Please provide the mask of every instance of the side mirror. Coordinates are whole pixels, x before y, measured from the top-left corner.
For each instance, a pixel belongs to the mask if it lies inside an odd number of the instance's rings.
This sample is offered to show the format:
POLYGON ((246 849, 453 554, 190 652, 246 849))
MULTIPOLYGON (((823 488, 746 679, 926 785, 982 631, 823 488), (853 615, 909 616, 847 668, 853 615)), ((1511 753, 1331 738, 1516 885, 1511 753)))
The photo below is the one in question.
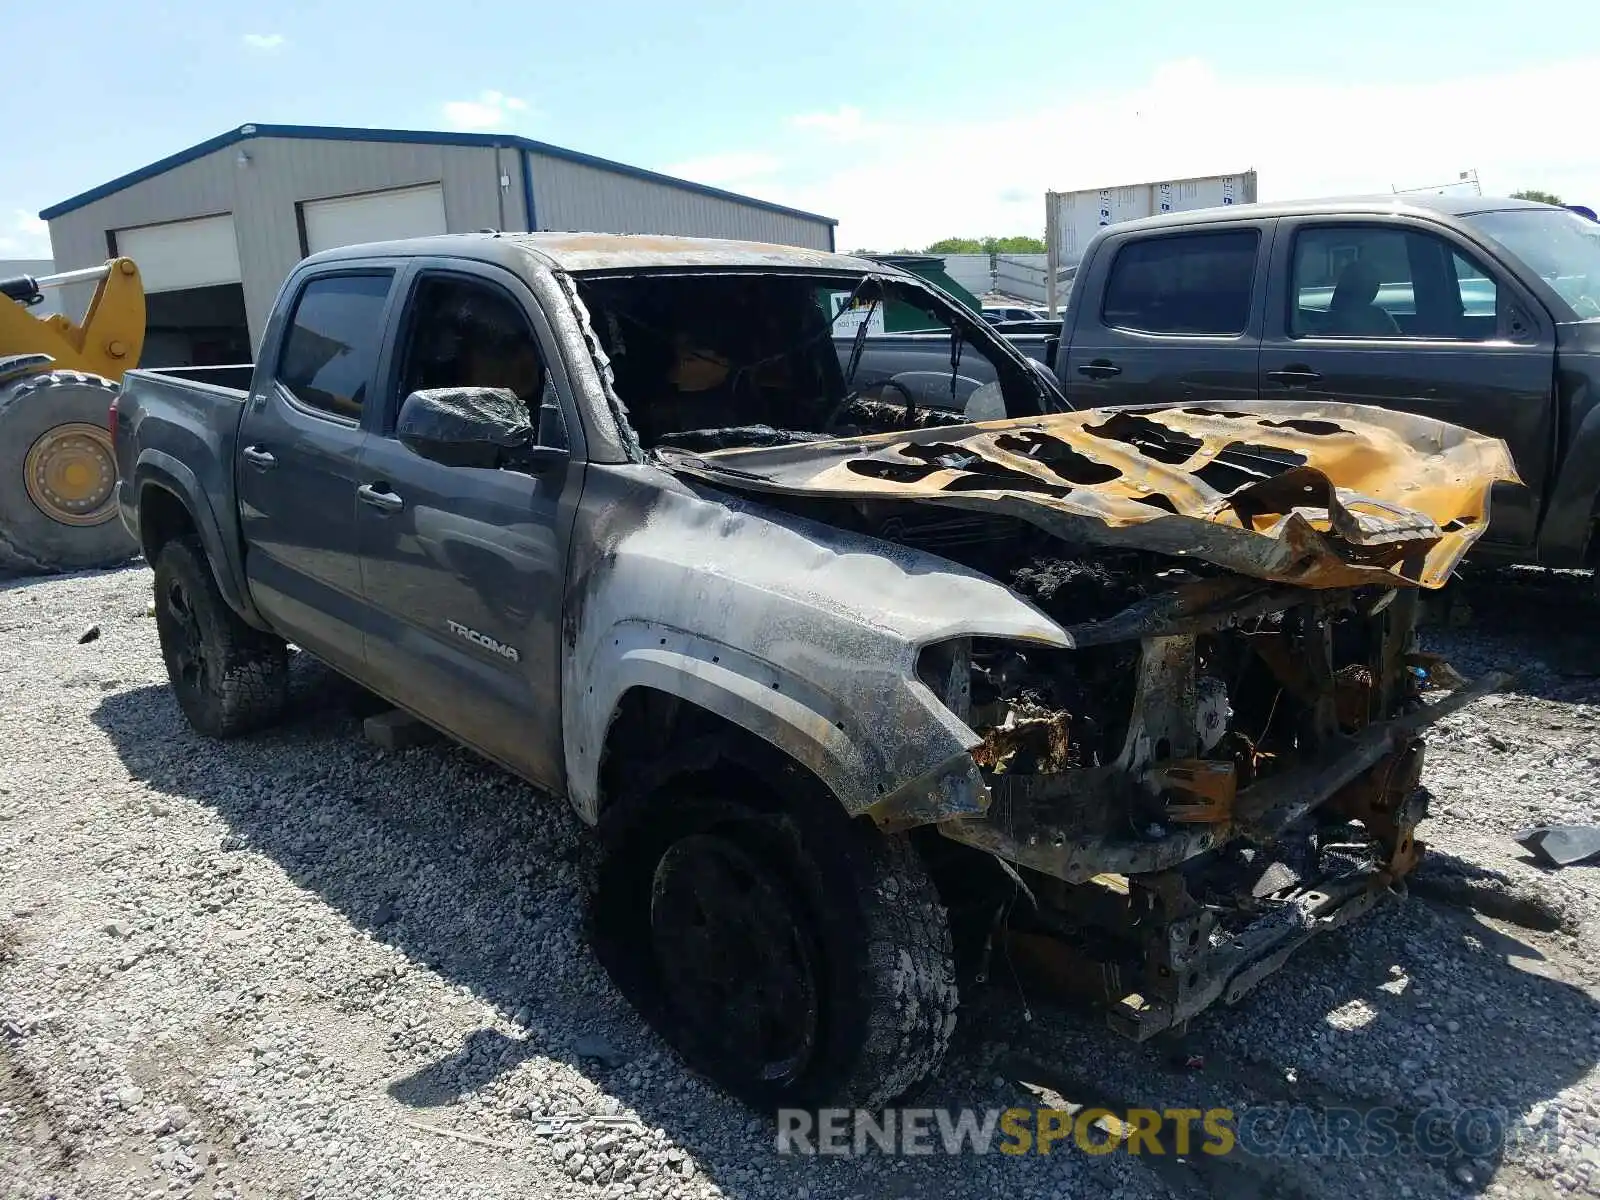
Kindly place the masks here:
POLYGON ((451 467, 542 469, 568 458, 566 451, 535 445, 535 434, 525 405, 508 389, 467 387, 420 390, 412 393, 403 401, 396 424, 396 438, 418 456, 451 467))

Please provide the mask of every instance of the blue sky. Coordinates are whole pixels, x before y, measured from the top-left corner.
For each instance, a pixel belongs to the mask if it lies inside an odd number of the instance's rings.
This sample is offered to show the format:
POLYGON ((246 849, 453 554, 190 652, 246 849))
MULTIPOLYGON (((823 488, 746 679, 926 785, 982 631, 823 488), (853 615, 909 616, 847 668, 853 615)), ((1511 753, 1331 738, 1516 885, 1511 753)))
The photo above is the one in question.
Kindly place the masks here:
POLYGON ((18 0, 7 6, 7 44, 42 50, 13 63, 11 98, 0 118, 0 258, 49 250, 34 215, 43 207, 243 122, 503 129, 838 216, 842 247, 918 245, 944 235, 1042 231, 1044 191, 1257 168, 1263 198, 1433 184, 1475 167, 1487 192, 1544 186, 1572 201, 1600 205, 1600 140, 1592 136, 1600 70, 1600 20, 1591 4, 1457 1, 1450 6, 1354 1, 1309 7, 1241 0, 1228 4, 1126 1, 1089 10, 1057 0, 770 5, 709 0, 686 6, 600 0, 552 5, 491 0, 289 3, 255 9, 184 0, 79 0, 70 15, 18 0))

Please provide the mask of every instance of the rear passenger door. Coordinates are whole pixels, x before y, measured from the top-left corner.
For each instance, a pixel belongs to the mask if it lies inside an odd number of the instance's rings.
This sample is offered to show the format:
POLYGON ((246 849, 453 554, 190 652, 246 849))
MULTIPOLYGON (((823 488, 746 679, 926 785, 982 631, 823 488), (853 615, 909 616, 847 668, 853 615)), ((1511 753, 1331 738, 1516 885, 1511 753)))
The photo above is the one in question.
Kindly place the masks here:
POLYGON ((302 277, 284 325, 269 329, 262 352, 274 358, 271 371, 259 371, 240 426, 235 467, 246 552, 245 567, 255 605, 278 628, 318 656, 358 676, 362 667, 362 589, 356 530, 355 496, 360 452, 366 439, 361 420, 371 402, 395 270, 362 266, 359 270, 335 270, 302 277))
POLYGON ((1274 260, 1260 370, 1262 400, 1338 400, 1405 411, 1454 423, 1506 441, 1525 485, 1496 485, 1487 540, 1521 546, 1532 545, 1554 438, 1554 330, 1542 308, 1505 273, 1447 230, 1402 217, 1283 219, 1274 260))
POLYGON ((387 385, 360 464, 357 516, 368 621, 366 646, 376 688, 526 777, 559 790, 563 776, 560 707, 560 633, 570 529, 582 482, 581 431, 559 358, 531 293, 515 276, 491 266, 459 261, 418 260, 387 385), (456 387, 508 388, 526 405, 540 445, 570 452, 544 469, 450 467, 419 456, 394 437, 400 405, 412 391, 456 387))
POLYGON ((1108 236, 1095 253, 1086 276, 1075 280, 1074 290, 1081 298, 1058 377, 1076 408, 1161 402, 1253 401, 1256 397, 1266 259, 1274 222, 1263 220, 1218 228, 1206 226, 1108 236))

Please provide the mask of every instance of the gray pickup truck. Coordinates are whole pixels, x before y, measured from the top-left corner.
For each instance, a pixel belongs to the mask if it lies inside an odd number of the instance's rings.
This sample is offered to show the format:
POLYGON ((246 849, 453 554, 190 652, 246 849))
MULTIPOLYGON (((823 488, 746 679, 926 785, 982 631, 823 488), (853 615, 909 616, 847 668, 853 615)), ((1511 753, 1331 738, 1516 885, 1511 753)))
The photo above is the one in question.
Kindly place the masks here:
MULTIPOLYGON (((1566 568, 1600 564, 1600 226, 1565 209, 1526 201, 1480 197, 1393 196, 1371 199, 1261 203, 1179 213, 1108 226, 1086 247, 1059 331, 1007 334, 1017 349, 1051 368, 1069 405, 1082 408, 1163 401, 1375 405, 1445 420, 1505 441, 1521 478, 1495 489, 1492 525, 1474 558, 1566 568)), ((991 378, 981 357, 966 354, 953 372, 947 336, 922 334, 870 339, 858 360, 858 380, 868 384, 908 383, 924 403, 960 403, 991 378)))
POLYGON ((907 274, 865 260, 781 247, 661 237, 539 234, 458 236, 333 250, 304 261, 285 283, 248 379, 131 371, 112 414, 122 516, 153 566, 157 630, 177 701, 195 729, 224 738, 264 726, 284 712, 290 643, 575 807, 604 839, 592 914, 596 949, 620 988, 693 1065, 756 1106, 883 1103, 938 1068, 955 1024, 958 990, 998 948, 1022 969, 1097 985, 1114 1027, 1140 1039, 1242 994, 1313 934, 1345 924, 1397 889, 1419 858, 1421 730, 1498 682, 1464 683, 1412 645, 1415 597, 1442 584, 1485 526, 1489 489, 1512 470, 1501 443, 1431 419, 1322 403, 1313 417, 1245 402, 1065 413, 1053 384, 981 320, 907 274), (888 301, 920 305, 989 361, 991 381, 968 398, 987 423, 852 386, 832 339, 834 314, 888 301))

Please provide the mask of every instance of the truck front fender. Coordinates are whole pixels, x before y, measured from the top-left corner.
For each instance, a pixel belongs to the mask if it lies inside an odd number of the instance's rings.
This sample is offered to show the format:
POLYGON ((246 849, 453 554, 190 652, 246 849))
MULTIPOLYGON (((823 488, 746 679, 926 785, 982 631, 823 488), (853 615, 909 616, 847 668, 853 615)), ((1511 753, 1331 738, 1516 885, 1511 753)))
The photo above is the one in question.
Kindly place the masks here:
MULTIPOLYGON (((930 818, 982 814, 988 791, 969 752, 978 739, 919 684, 863 676, 861 693, 852 703, 786 669, 721 642, 642 619, 613 627, 607 650, 588 666, 585 685, 574 706, 578 722, 569 773, 572 800, 586 821, 599 818, 599 758, 627 693, 643 687, 690 703, 769 743, 821 780, 852 815, 926 810, 930 818), (893 796, 887 780, 898 780, 893 796), (920 764, 908 772, 906 762, 920 764)), ((851 667, 840 661, 841 676, 851 667)))
MULTIPOLYGON (((654 467, 591 466, 574 543, 587 549, 574 559, 564 630, 562 696, 567 792, 582 817, 597 821, 602 805, 601 759, 628 749, 611 727, 629 691, 645 688, 679 698, 767 742, 816 775, 847 811, 901 826, 981 813, 989 795, 970 753, 982 740, 919 677, 917 665, 924 647, 980 635, 1057 646, 1072 644, 1057 624, 998 582, 933 554, 840 529, 713 489, 678 482, 654 467)), ((612 757, 605 776, 627 766, 612 757)))
POLYGON ((137 516, 137 529, 142 550, 152 566, 158 548, 154 540, 160 533, 146 518, 152 489, 168 494, 182 507, 199 538, 221 594, 228 605, 246 621, 257 628, 269 628, 251 603, 238 554, 229 552, 234 543, 223 536, 222 524, 212 506, 208 495, 191 468, 172 455, 158 449, 146 448, 139 451, 132 482, 132 498, 137 516))

